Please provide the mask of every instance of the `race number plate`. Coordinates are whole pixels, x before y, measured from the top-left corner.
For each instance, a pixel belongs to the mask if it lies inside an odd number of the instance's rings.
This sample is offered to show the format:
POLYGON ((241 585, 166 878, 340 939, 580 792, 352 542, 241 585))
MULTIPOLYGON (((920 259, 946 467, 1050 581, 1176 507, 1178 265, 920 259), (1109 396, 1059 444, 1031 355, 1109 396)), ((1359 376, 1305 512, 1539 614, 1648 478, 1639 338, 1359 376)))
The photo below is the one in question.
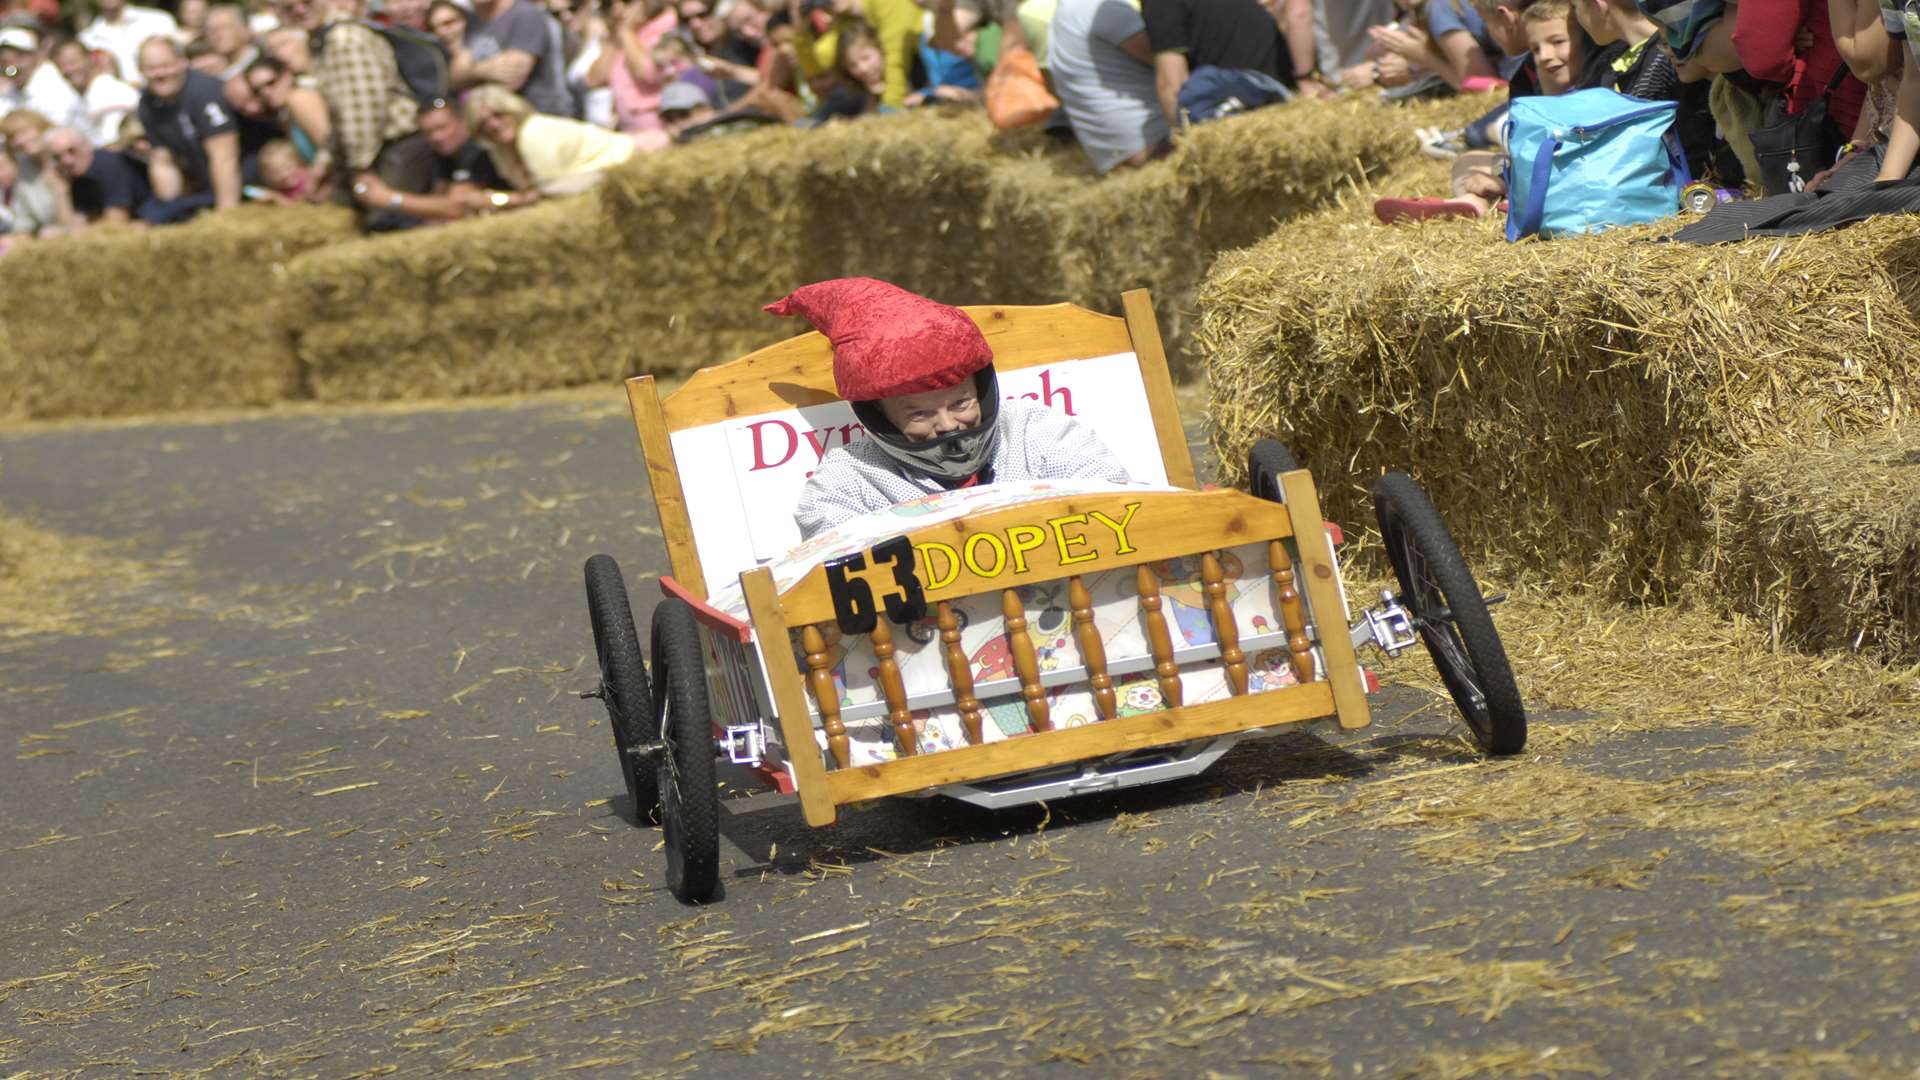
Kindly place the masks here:
POLYGON ((881 605, 890 620, 897 624, 907 624, 925 618, 928 604, 918 575, 915 551, 903 534, 875 546, 866 552, 850 554, 825 562, 824 568, 836 622, 843 634, 866 634, 874 630, 881 605), (890 569, 890 578, 883 584, 884 596, 878 601, 868 574, 884 567, 890 569))

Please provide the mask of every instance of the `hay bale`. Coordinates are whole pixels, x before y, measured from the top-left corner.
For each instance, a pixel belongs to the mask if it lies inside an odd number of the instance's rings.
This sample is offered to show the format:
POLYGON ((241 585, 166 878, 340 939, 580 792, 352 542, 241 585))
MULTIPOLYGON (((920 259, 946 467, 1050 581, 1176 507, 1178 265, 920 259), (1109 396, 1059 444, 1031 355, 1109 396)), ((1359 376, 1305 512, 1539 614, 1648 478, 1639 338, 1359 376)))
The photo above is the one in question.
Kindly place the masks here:
POLYGON ((1466 99, 1393 110, 1357 99, 1274 108, 1189 131, 1169 159, 1097 181, 1077 148, 1034 131, 996 133, 978 111, 925 111, 805 131, 780 127, 641 157, 616 170, 597 194, 504 215, 399 235, 358 238, 343 211, 250 209, 178 229, 93 236, 32 248, 0 265, 0 371, 11 390, 0 416, 67 416, 272 402, 292 396, 369 400, 515 392, 618 378, 637 371, 683 372, 790 336, 795 324, 760 314, 759 306, 804 282, 854 274, 873 275, 952 302, 1048 303, 1068 299, 1113 311, 1123 290, 1145 284, 1157 290, 1179 365, 1182 317, 1211 258, 1414 152, 1413 125, 1461 121, 1486 103, 1466 99), (99 319, 46 319, 44 312, 70 310, 75 296, 106 298, 99 319))
POLYGON ((1224 248, 1256 241, 1277 221, 1318 206, 1339 190, 1417 152, 1412 127, 1462 121, 1484 110, 1485 101, 1462 99, 1395 109, 1355 98, 1334 104, 1304 102, 1194 129, 1168 159, 1097 180, 1077 147, 1033 131, 997 134, 978 112, 908 114, 804 131, 781 129, 691 146, 629 163, 608 178, 607 203, 629 249, 675 265, 689 285, 679 297, 663 297, 681 324, 713 337, 716 345, 700 362, 734 355, 733 342, 765 343, 791 331, 757 316, 758 305, 800 283, 855 274, 874 276, 952 302, 1048 303, 1066 300, 1115 311, 1121 291, 1143 285, 1155 288, 1179 349, 1181 319, 1209 262, 1224 248))
POLYGON ((1276 225, 1322 208, 1339 194, 1400 164, 1421 161, 1412 129, 1420 125, 1457 126, 1485 111, 1487 100, 1476 96, 1389 108, 1365 96, 1349 96, 1334 102, 1302 101, 1192 128, 1181 135, 1174 153, 1162 161, 1085 186, 1063 205, 1059 255, 1067 285, 1066 298, 1086 306, 1117 312, 1120 293, 1137 286, 1153 289, 1174 367, 1184 373, 1194 358, 1191 317, 1205 273, 1221 252, 1253 244, 1271 234, 1276 225))
POLYGON ((1920 429, 1898 429, 1822 444, 1781 445, 1753 454, 1714 479, 1709 498, 1713 511, 1715 580, 1729 608, 1758 619, 1777 643, 1812 649, 1851 648, 1910 662, 1920 655, 1920 429))
POLYGON ((1508 573, 1544 572, 1556 581, 1654 601, 1710 591, 1716 539, 1709 524, 1708 485, 1756 448, 1791 445, 1820 433, 1862 433, 1907 418, 1920 385, 1914 272, 1920 260, 1920 219, 1891 217, 1828 235, 1703 248, 1649 242, 1670 224, 1545 243, 1505 244, 1493 220, 1383 228, 1351 204, 1218 260, 1203 290, 1200 339, 1207 358, 1213 443, 1230 477, 1237 480, 1248 445, 1263 435, 1281 436, 1319 475, 1333 516, 1355 526, 1373 520, 1365 486, 1384 468, 1407 468, 1427 485, 1466 546, 1508 573))
POLYGON ((260 405, 284 399, 298 390, 298 373, 286 334, 285 269, 296 256, 355 236, 351 213, 333 208, 244 207, 175 227, 154 230, 100 229, 72 238, 31 244, 0 261, 0 418, 93 417, 200 407, 260 405))
POLYGON ((641 367, 643 356, 632 346, 629 326, 653 316, 630 286, 639 276, 638 266, 616 242, 599 196, 591 193, 506 214, 392 235, 370 237, 311 253, 289 267, 289 284, 304 309, 293 336, 313 397, 322 400, 390 400, 515 392, 619 378, 641 367))
MULTIPOLYGON (((793 334, 794 324, 762 315, 760 306, 807 282, 849 275, 875 276, 950 302, 1050 303, 1062 295, 1047 218, 1063 184, 1077 183, 1066 155, 1028 137, 1002 138, 978 114, 935 112, 876 118, 809 131, 781 128, 701 143, 630 162, 608 178, 607 197, 623 246, 679 284, 656 298, 674 332, 702 343, 698 353, 679 352, 649 338, 639 345, 656 370, 684 369, 723 359, 793 334)), ((658 319, 643 335, 660 332, 658 319)))

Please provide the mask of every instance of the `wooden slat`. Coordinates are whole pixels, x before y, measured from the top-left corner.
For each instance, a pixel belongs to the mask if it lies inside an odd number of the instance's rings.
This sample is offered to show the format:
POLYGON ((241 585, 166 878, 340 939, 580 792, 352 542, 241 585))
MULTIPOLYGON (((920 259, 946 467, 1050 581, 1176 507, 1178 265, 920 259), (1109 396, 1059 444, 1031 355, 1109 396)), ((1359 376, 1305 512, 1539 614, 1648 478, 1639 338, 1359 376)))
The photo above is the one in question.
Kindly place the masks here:
POLYGON ((937 623, 956 708, 960 714, 965 736, 970 745, 981 744, 983 718, 981 704, 974 693, 971 665, 962 645, 959 622, 950 602, 942 601, 937 604, 937 623))
MULTIPOLYGON (((831 346, 823 334, 808 332, 732 361, 701 369, 664 402, 668 430, 677 431, 734 417, 755 415, 839 400, 833 389, 831 346)), ((961 309, 979 325, 993 351, 996 371, 1004 372, 1064 361, 1126 353, 1133 349, 1127 322, 1068 304, 1041 306, 969 306, 961 309)))
POLYGON ((1306 629, 1305 613, 1296 583, 1296 574, 1291 558, 1282 542, 1277 540, 1268 544, 1270 572, 1275 586, 1276 602, 1285 632, 1291 667, 1297 681, 1303 683, 1314 681, 1316 676, 1315 663, 1306 629))
POLYGON ((1117 714, 1117 695, 1108 671, 1103 639, 1095 620, 1092 598, 1080 575, 1070 578, 1068 594, 1075 636, 1082 665, 1087 672, 1098 715, 1103 720, 1113 720, 1117 714))
POLYGON ((684 493, 671 445, 668 428, 652 375, 627 379, 625 384, 649 479, 657 516, 663 532, 674 577, 702 602, 708 598, 684 493))
MULTIPOLYGON (((837 815, 825 768, 814 736, 802 677, 787 651, 780 651, 766 665, 774 707, 786 751, 788 768, 795 783, 806 823, 816 827, 832 824, 837 815)), ((766 648, 771 644, 781 650, 790 639, 788 623, 783 619, 770 570, 762 566, 741 576, 743 591, 758 641, 766 648)))
MULTIPOLYGON (((833 682, 825 637, 818 624, 808 623, 801 628, 801 643, 808 671, 808 684, 822 720, 822 727, 826 733, 828 751, 838 768, 845 768, 849 764, 850 744, 840 712, 839 698, 833 682)), ((774 654, 769 667, 781 664, 777 643, 762 639, 762 648, 773 648, 774 654)))
POLYGON ((1237 624, 1227 598, 1223 567, 1216 553, 1210 551, 1203 554, 1201 562, 1202 579, 1211 622, 1220 650, 1220 660, 1224 667, 1231 692, 1239 696, 1247 692, 1249 677, 1244 652, 1239 648, 1237 624))
POLYGON ((1037 656, 1028 631, 1023 605, 1016 589, 1005 589, 1002 594, 1003 628, 1029 717, 1029 730, 1035 732, 1052 730, 1046 693, 1040 681, 1037 656))
POLYGON ((876 657, 883 696, 888 709, 888 718, 894 730, 897 750, 902 756, 909 756, 916 752, 917 742, 902 676, 895 655, 896 651, 889 620, 882 618, 877 620, 874 628, 870 635, 876 657))
POLYGON ((1182 686, 1166 617, 1162 610, 1163 602, 1158 578, 1149 565, 1142 564, 1138 569, 1136 576, 1142 625, 1147 638, 1162 699, 1168 706, 1177 707, 1183 703, 1182 686))
POLYGON ((1182 708, 1173 708, 1000 741, 833 772, 826 779, 836 805, 973 781, 1114 754, 1250 729, 1270 727, 1324 717, 1333 712, 1333 697, 1328 683, 1320 682, 1182 708))
MULTIPOLYGON (((955 599, 1005 587, 1048 582, 1077 573, 1123 568, 1292 534, 1293 520, 1284 506, 1232 490, 1068 496, 971 516, 910 531, 928 601, 955 599), (970 547, 980 570, 1000 569, 998 574, 979 574, 964 561, 970 547), (1126 545, 1122 545, 1112 524, 1125 522, 1126 545)), ((796 623, 825 621, 835 617, 823 569, 815 569, 781 595, 788 617, 796 623)), ((870 577, 876 591, 891 588, 887 570, 870 577)))
POLYGON ((1287 511, 1293 516, 1295 539, 1303 564, 1304 586, 1314 621, 1342 727, 1352 730, 1370 725, 1370 712, 1345 619, 1345 606, 1337 581, 1332 545, 1323 524, 1317 493, 1310 474, 1304 469, 1283 474, 1280 478, 1287 511))
POLYGON ((1173 486, 1191 489, 1199 487, 1167 362, 1163 343, 1148 290, 1136 289, 1123 294, 1122 301, 1132 349, 1138 359, 1140 371, 1168 481, 1173 486))

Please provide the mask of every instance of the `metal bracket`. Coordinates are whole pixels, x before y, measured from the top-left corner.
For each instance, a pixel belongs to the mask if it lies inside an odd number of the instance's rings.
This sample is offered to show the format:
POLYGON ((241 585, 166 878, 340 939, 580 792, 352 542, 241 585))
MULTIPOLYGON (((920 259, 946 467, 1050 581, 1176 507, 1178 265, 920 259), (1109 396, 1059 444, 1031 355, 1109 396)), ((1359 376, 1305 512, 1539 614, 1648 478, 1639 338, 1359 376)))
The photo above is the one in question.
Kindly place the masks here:
POLYGON ((718 742, 718 749, 724 752, 730 763, 740 765, 757 766, 761 764, 765 753, 765 742, 764 733, 759 723, 727 727, 718 742))
POLYGON ((1390 657, 1396 656, 1417 642, 1418 638, 1413 626, 1412 617, 1391 590, 1382 590, 1380 604, 1363 612, 1361 621, 1351 628, 1351 642, 1356 651, 1362 644, 1370 644, 1379 648, 1390 657))

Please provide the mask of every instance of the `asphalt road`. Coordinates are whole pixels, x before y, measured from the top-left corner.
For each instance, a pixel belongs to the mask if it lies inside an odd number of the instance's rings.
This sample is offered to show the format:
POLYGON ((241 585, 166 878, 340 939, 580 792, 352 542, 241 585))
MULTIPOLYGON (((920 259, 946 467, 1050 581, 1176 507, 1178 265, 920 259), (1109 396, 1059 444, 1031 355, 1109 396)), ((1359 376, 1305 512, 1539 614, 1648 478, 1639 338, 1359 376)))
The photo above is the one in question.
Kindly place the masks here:
POLYGON ((1536 714, 1538 753, 1481 763, 1432 694, 1390 685, 1367 732, 1313 730, 1241 746, 1203 778, 997 815, 942 801, 889 800, 809 831, 789 800, 747 794, 730 776, 721 904, 689 910, 665 893, 657 830, 632 824, 599 704, 573 696, 595 683, 579 567, 589 553, 611 551, 627 567, 642 627, 664 557, 629 421, 616 403, 577 399, 408 413, 311 413, 214 422, 29 429, 0 435, 0 506, 43 527, 92 538, 148 569, 132 584, 77 594, 73 628, 0 639, 0 722, 16 748, 0 768, 0 1074, 353 1076, 498 1070, 509 1075, 1004 1075, 1068 1076, 1920 1075, 1912 856, 1914 782, 1848 814, 1811 854, 1782 863, 1737 811, 1767 775, 1839 784, 1846 764, 1818 755, 1771 759, 1710 722, 1664 731, 1571 712, 1536 714), (1705 832, 1661 814, 1726 806, 1728 818, 1705 832))

